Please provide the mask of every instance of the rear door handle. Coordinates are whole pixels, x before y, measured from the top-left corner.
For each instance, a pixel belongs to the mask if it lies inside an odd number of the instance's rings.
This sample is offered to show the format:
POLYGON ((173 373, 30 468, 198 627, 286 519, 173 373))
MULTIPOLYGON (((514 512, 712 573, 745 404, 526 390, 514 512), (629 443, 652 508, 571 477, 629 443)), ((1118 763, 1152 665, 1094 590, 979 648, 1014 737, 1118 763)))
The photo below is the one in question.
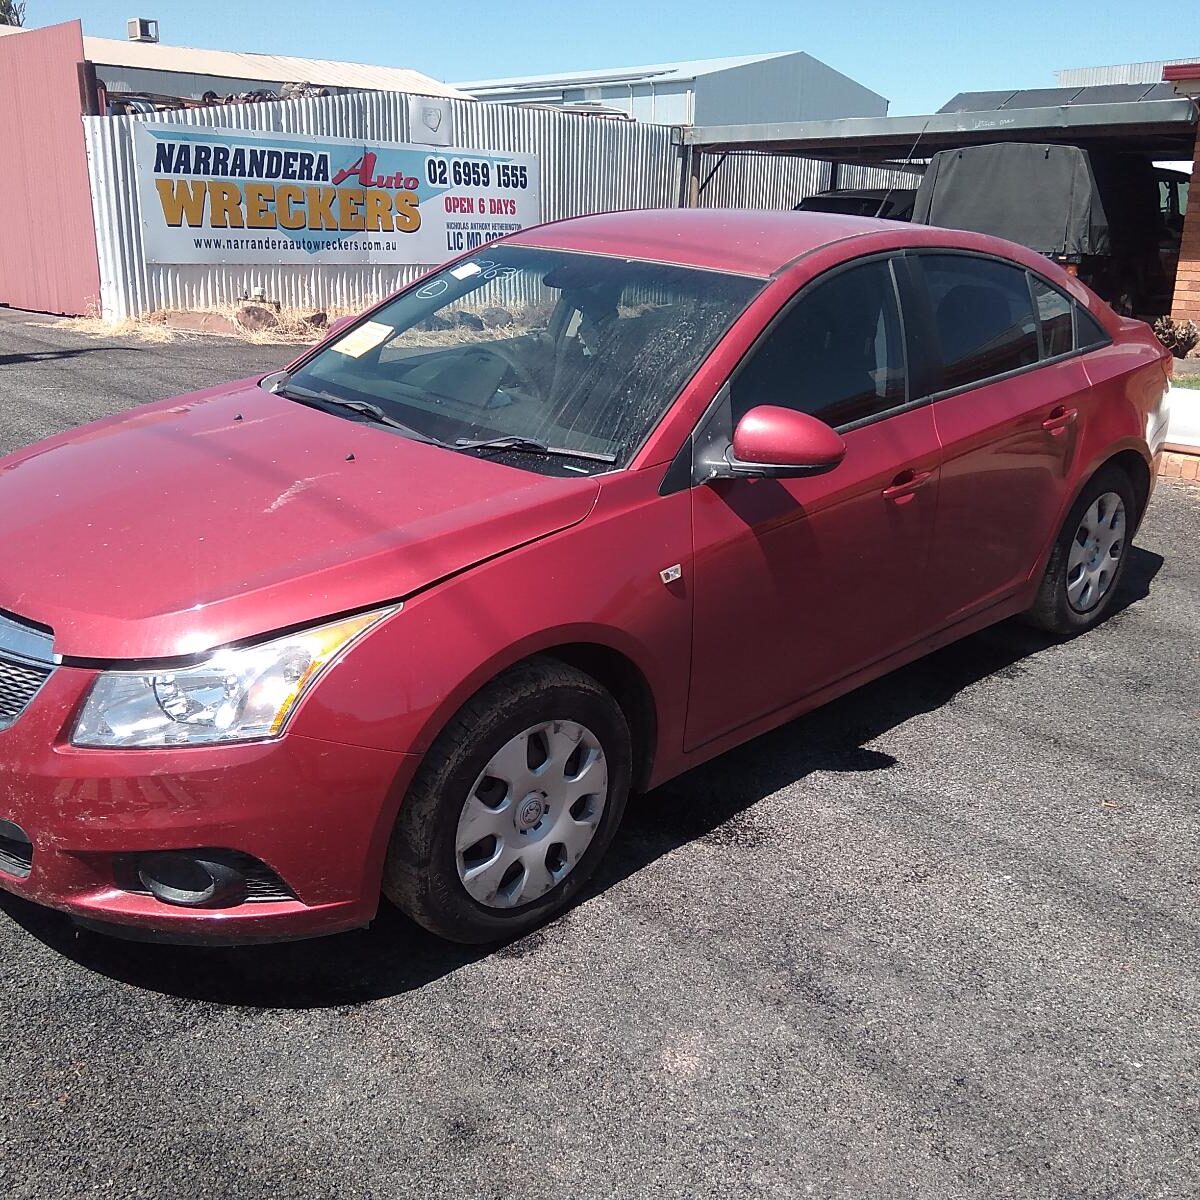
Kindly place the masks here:
POLYGON ((1042 421, 1042 428, 1054 435, 1064 432, 1076 421, 1078 415, 1077 410, 1068 408, 1060 405, 1053 409, 1047 418, 1042 421))
POLYGON ((920 471, 907 469, 895 477, 891 484, 882 491, 883 498, 894 501, 909 496, 929 481, 933 474, 932 470, 920 471))

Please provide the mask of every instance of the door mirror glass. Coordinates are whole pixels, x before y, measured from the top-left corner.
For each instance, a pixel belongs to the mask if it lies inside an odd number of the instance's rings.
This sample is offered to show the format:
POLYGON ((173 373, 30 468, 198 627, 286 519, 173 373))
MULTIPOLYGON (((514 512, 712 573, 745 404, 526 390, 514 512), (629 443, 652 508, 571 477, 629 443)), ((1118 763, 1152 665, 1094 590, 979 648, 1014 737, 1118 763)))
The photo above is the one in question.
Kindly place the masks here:
POLYGON ((834 469, 844 458, 847 449, 843 439, 828 425, 811 415, 787 408, 761 404, 746 413, 737 424, 726 459, 731 476, 797 477, 822 474, 834 469))

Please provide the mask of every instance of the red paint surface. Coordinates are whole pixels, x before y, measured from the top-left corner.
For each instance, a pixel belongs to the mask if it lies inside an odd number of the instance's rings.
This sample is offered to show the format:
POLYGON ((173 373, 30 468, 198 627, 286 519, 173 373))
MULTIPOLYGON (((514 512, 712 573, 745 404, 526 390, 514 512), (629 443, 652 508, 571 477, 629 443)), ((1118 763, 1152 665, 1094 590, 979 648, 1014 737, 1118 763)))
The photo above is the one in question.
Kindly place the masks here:
POLYGON ((6 566, 0 573, 0 607, 53 628, 57 653, 92 658, 148 658, 187 654, 263 632, 405 596, 478 561, 581 520, 595 502, 598 480, 548 478, 387 434, 296 404, 246 382, 144 407, 31 446, 0 462, 0 529, 6 566), (47 545, 72 548, 68 554, 46 553, 47 545))
POLYGON ((76 430, 0 462, 0 608, 52 627, 60 654, 116 659, 188 652, 398 598, 405 606, 362 638, 318 681, 279 740, 246 746, 127 752, 72 749, 68 735, 93 673, 81 666, 60 668, 0 742, 0 814, 30 829, 38 849, 28 882, 5 877, 2 886, 83 916, 209 936, 285 936, 361 924, 374 913, 389 830, 421 756, 463 702, 504 668, 531 654, 585 644, 622 658, 643 682, 654 715, 642 781, 652 786, 915 657, 1029 606, 1054 535, 1080 488, 1108 457, 1130 449, 1151 463, 1145 425, 1163 390, 1165 353, 1144 325, 1122 320, 1043 259, 991 238, 868 222, 813 215, 654 212, 614 215, 535 230, 517 240, 713 265, 737 263, 776 275, 709 357, 627 470, 590 478, 559 480, 420 444, 290 403, 241 381, 76 430), (914 243, 987 249, 1041 270, 1088 307, 1114 338, 1113 345, 844 432, 845 459, 825 475, 794 479, 729 479, 660 494, 665 470, 729 373, 783 304, 818 273, 850 257, 914 243), (295 889, 298 901, 211 911, 175 909, 112 885, 113 853, 196 845, 227 846, 259 856, 295 889), (658 573, 677 563, 682 578, 664 585, 658 573), (1062 428, 1052 414, 1066 406, 1078 415, 1062 428))
POLYGON ((745 414, 734 431, 732 445, 734 455, 743 462, 780 466, 808 465, 815 467, 832 467, 843 459, 845 452, 844 442, 835 431, 815 417, 777 406, 761 405, 745 414))
POLYGON ((1179 64, 1165 66, 1163 72, 1163 81, 1177 82, 1200 79, 1200 62, 1179 64))
POLYGON ((0 37, 0 303, 19 308, 78 316, 98 309, 100 281, 84 139, 78 68, 84 59, 81 23, 76 21, 0 37))

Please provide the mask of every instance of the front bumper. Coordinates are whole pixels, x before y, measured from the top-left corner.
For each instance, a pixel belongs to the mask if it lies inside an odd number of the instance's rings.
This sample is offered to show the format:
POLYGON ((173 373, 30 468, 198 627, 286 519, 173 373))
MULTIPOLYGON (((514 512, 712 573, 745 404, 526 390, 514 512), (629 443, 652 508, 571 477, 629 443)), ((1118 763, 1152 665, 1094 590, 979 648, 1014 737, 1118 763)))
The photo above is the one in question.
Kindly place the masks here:
POLYGON ((232 942, 314 936, 367 924, 377 911, 383 862, 396 810, 416 768, 417 757, 288 734, 275 741, 228 746, 126 751, 83 749, 69 745, 69 730, 94 673, 60 666, 14 724, 0 732, 0 818, 20 825, 34 845, 27 878, 0 868, 0 888, 64 912, 89 925, 130 927, 166 940, 232 942), (120 887, 122 856, 148 851, 222 847, 255 857, 282 878, 295 899, 250 900, 225 908, 184 908, 120 887))

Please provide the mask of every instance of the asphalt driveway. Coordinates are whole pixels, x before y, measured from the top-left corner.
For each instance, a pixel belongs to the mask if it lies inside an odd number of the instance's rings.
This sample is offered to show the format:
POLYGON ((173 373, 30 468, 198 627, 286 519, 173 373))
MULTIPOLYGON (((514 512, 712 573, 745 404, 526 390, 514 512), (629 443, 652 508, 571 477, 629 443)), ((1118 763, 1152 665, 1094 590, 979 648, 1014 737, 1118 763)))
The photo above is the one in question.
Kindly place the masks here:
MULTIPOLYGON (((1084 639, 1057 645, 1012 622, 959 643, 638 800, 589 897, 563 919, 518 943, 487 953, 440 944, 388 911, 370 930, 318 942, 239 950, 184 950, 107 941, 11 898, 0 899, 0 1192, 9 1197, 483 1197, 1194 1197, 1200 1189, 1200 820, 1200 487, 1161 483, 1131 563, 1119 613, 1084 639)), ((283 364, 290 351, 207 339, 157 346, 99 341, 0 314, 0 450, 141 401, 283 364)))

